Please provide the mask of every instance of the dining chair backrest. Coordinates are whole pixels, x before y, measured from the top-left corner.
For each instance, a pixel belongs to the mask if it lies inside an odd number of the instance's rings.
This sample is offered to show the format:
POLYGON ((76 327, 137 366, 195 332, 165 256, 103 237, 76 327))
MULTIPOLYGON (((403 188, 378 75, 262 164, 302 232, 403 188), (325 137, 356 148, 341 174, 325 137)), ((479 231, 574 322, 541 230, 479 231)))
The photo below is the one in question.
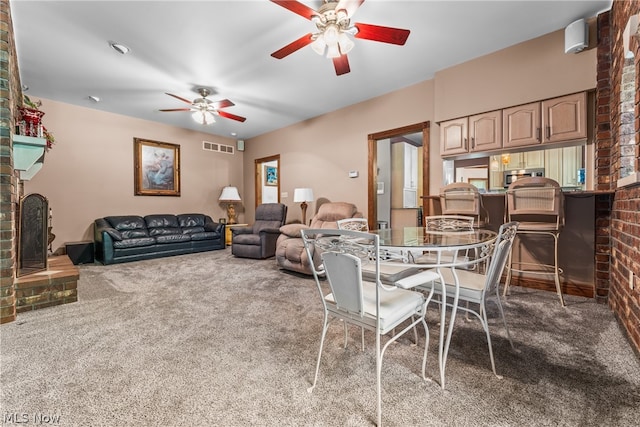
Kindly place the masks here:
POLYGON ((345 230, 368 232, 369 231, 368 222, 367 218, 348 218, 342 219, 337 221, 337 225, 338 229, 345 230))
POLYGON ((486 277, 484 293, 498 291, 499 284, 508 259, 519 224, 520 223, 514 221, 503 224, 500 228, 494 245, 489 264, 486 271, 486 277))
POLYGON ((507 200, 507 221, 522 221, 525 229, 528 223, 535 222, 552 223, 556 223, 556 229, 560 229, 564 224, 564 198, 561 187, 558 182, 550 178, 542 177, 529 177, 516 180, 509 186, 506 194, 507 200))
POLYGON ((475 225, 479 227, 488 221, 488 215, 483 205, 481 196, 477 188, 472 184, 464 182, 454 182, 443 187, 440 191, 441 214, 446 215, 463 215, 475 217, 475 225))
POLYGON ((430 231, 439 231, 443 232, 454 231, 466 231, 473 230, 474 217, 461 215, 433 215, 431 216, 425 216, 425 228, 430 231))

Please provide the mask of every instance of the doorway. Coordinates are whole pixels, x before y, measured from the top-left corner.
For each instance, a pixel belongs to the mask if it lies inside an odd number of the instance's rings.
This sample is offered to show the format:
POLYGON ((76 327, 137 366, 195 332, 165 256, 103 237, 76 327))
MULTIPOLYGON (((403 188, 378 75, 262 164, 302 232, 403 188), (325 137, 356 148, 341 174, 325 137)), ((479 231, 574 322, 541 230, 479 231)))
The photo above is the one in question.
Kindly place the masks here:
POLYGON ((280 167, 280 155, 275 155, 254 160, 255 170, 255 207, 265 203, 280 203, 280 184, 281 180, 280 167))
POLYGON ((428 213, 429 180, 429 144, 430 122, 423 122, 368 135, 368 220, 370 230, 384 227, 416 225, 421 224, 423 216, 428 213), (418 182, 411 182, 414 178, 418 182))

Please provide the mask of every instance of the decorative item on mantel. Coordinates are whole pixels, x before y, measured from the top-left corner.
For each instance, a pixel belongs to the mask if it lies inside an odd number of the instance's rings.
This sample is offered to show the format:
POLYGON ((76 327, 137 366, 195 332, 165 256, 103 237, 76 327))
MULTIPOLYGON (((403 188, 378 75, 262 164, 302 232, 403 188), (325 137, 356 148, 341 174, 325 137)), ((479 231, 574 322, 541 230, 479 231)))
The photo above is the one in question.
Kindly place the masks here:
POLYGON ((52 148, 55 141, 54 136, 42 125, 42 118, 45 113, 39 109, 42 104, 40 100, 33 102, 26 94, 24 97, 24 107, 19 107, 20 119, 16 127, 16 134, 46 139, 47 143, 46 148, 48 150, 52 148))

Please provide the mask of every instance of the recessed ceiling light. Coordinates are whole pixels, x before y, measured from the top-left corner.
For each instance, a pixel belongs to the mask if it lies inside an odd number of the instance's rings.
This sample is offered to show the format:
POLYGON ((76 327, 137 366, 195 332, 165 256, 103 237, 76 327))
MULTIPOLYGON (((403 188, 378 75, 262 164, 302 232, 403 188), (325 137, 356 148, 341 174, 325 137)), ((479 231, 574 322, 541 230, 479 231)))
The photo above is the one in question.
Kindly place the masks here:
POLYGON ((88 99, 96 103, 100 102, 100 98, 96 96, 91 95, 87 97, 89 98, 88 99))
POLYGON ((131 49, 128 47, 122 44, 115 42, 110 42, 109 44, 112 49, 123 55, 129 53, 131 49))
POLYGON ((236 135, 237 137, 237 133, 235 132, 231 132, 230 135, 235 137, 236 135))

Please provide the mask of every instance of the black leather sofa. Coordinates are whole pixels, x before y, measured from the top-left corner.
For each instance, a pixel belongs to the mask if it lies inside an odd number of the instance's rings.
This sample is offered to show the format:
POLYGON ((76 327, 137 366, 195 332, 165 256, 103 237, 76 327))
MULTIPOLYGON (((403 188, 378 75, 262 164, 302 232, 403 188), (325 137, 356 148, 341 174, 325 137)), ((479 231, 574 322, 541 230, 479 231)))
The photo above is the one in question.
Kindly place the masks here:
POLYGON ((225 248, 225 224, 216 223, 207 215, 191 213, 178 215, 164 214, 142 216, 112 216, 96 219, 94 223, 94 237, 96 252, 96 259, 106 265, 111 264, 206 251, 225 248))

